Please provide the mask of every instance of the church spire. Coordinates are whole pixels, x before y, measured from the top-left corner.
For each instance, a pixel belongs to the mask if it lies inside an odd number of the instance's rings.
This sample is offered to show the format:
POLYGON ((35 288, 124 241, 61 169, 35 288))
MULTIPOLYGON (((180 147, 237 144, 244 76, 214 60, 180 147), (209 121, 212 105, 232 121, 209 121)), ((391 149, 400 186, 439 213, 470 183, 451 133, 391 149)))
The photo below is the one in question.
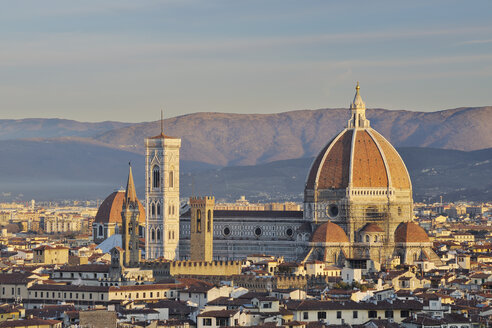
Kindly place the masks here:
POLYGON ((348 122, 348 128, 366 128, 370 127, 370 121, 366 119, 365 114, 366 109, 365 104, 362 99, 359 91, 360 89, 359 82, 357 82, 356 91, 353 102, 350 104, 351 116, 350 120, 348 122))
POLYGON ((128 178, 125 195, 125 205, 127 206, 132 203, 136 203, 137 201, 136 191, 135 189, 132 172, 131 164, 129 162, 129 173, 128 178))

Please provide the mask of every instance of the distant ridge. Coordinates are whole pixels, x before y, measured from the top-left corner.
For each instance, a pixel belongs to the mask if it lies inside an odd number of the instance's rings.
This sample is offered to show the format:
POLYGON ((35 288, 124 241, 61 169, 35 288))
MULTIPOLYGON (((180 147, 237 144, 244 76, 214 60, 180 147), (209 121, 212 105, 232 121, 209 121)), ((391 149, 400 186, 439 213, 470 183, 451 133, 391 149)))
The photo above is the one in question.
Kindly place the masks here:
MULTIPOLYGON (((266 163, 271 161, 315 156, 326 143, 346 126, 349 115, 347 109, 320 109, 297 111, 266 115, 252 114, 197 113, 165 120, 165 129, 167 134, 182 138, 182 155, 184 159, 219 165, 248 165, 266 163)), ((468 151, 492 147, 492 106, 472 108, 460 108, 428 113, 379 109, 370 109, 367 114, 372 126, 382 134, 393 144, 398 147, 427 147, 462 150, 468 151)), ((97 140, 119 148, 143 153, 143 137, 159 133, 159 122, 151 122, 137 124, 108 131, 93 138, 97 140)))
MULTIPOLYGON (((347 109, 320 109, 294 111, 275 114, 248 114, 202 113, 189 114, 164 120, 165 134, 181 137, 182 141, 182 159, 222 166, 233 165, 248 165, 266 163, 271 161, 315 156, 326 143, 346 126, 349 114, 347 109)), ((468 151, 492 147, 492 106, 449 109, 436 112, 416 112, 399 110, 369 109, 366 114, 371 121, 371 125, 390 141, 395 147, 426 147, 461 150, 468 151)), ((87 123, 57 119, 25 119, 23 120, 0 120, 0 140, 12 139, 73 137, 93 143, 103 144, 113 148, 143 154, 145 137, 160 133, 160 122, 128 123, 111 122, 87 123)))
MULTIPOLYGON (((166 134, 182 138, 181 162, 181 187, 183 198, 190 194, 192 176, 197 190, 230 199, 243 194, 256 199, 302 199, 303 183, 312 159, 330 139, 343 129, 348 119, 348 109, 320 109, 261 115, 254 114, 195 113, 164 120, 164 127, 166 134)), ((2 157, 0 164, 0 200, 14 199, 22 192, 22 198, 67 199, 87 199, 102 198, 124 184, 128 160, 133 163, 137 190, 143 192, 143 156, 144 138, 160 133, 160 122, 129 123, 109 122, 87 123, 58 119, 24 119, 20 120, 0 120, 0 150, 2 157)), ((370 109, 367 114, 372 126, 398 147, 410 171, 416 199, 430 199, 444 193, 450 199, 490 200, 492 168, 491 150, 492 144, 492 107, 460 108, 428 113, 379 109, 370 109)))

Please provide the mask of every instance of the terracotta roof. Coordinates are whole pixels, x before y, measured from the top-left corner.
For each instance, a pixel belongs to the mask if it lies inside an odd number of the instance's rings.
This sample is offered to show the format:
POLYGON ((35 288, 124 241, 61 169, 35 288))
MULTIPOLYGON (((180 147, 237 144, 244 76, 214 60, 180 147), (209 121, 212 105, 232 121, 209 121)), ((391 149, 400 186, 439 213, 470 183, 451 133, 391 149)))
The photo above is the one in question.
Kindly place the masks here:
POLYGON ((337 243, 350 242, 344 230, 338 225, 329 221, 324 223, 317 228, 312 236, 311 242, 332 243, 337 243))
POLYGON ((63 266, 53 271, 58 272, 88 272, 101 273, 105 273, 109 272, 110 266, 111 265, 101 264, 81 264, 83 265, 67 266, 63 266))
MULTIPOLYGON (((117 223, 122 224, 122 219, 121 214, 125 197, 125 191, 115 191, 106 198, 100 206, 96 215, 94 222, 103 223, 117 223)), ((143 206, 139 200, 138 200, 140 216, 139 214, 139 223, 145 224, 145 211, 143 206)))
POLYGON ((320 164, 314 163, 308 176, 308 183, 306 186, 307 189, 312 189, 316 186, 320 189, 326 189, 330 188, 339 189, 348 187, 349 180, 351 145, 353 130, 344 130, 334 139, 330 142, 318 156, 320 164))
POLYGON ((207 311, 202 313, 197 316, 199 317, 231 317, 235 315, 239 310, 235 309, 237 310, 217 310, 207 311))
POLYGON ((377 145, 367 131, 363 130, 357 130, 356 134, 353 155, 352 183, 354 187, 388 187, 388 181, 386 169, 381 152, 377 145))
POLYGON ((38 326, 36 327, 43 326, 51 326, 60 324, 61 326, 62 321, 54 320, 46 320, 38 318, 29 318, 27 319, 22 319, 18 320, 6 321, 0 323, 0 327, 4 328, 5 327, 21 327, 38 326))
POLYGON ((345 129, 322 149, 312 164, 306 183, 306 190, 321 189, 346 189, 351 181, 353 187, 368 188, 385 188, 389 186, 399 189, 411 189, 411 182, 405 164, 393 146, 381 135, 370 127, 366 129, 345 129))
POLYGON ((361 231, 368 232, 384 232, 384 231, 381 227, 374 223, 367 223, 361 230, 361 231))
POLYGON ((403 161, 400 156, 392 145, 381 135, 376 131, 372 129, 371 134, 376 140, 380 146, 384 154, 389 168, 389 172, 391 176, 391 183, 394 188, 403 189, 411 189, 411 184, 409 176, 405 165, 403 161))
POLYGON ((396 242, 400 242, 404 243, 409 242, 430 242, 429 238, 425 230, 418 225, 412 222, 401 222, 395 231, 394 237, 396 242))

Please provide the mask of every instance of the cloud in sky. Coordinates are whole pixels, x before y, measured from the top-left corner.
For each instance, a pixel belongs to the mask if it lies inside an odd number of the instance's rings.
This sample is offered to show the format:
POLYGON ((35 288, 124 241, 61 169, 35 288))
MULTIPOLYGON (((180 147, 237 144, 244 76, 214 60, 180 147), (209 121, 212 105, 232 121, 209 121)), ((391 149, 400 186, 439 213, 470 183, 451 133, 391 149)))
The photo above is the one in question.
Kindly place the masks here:
POLYGON ((374 107, 407 108, 431 110, 462 106, 491 105, 483 82, 491 78, 492 52, 490 2, 478 1, 473 7, 461 2, 416 2, 409 6, 381 0, 378 6, 363 1, 352 4, 310 0, 300 5, 297 1, 247 2, 213 1, 116 1, 71 3, 66 1, 28 2, 16 2, 0 15, 0 35, 3 41, 0 57, 0 112, 3 118, 18 117, 63 117, 91 121, 105 120, 140 121, 155 119, 155 111, 166 104, 168 116, 198 111, 249 112, 275 112, 292 109, 347 106, 355 80, 361 80, 374 107), (433 88, 450 96, 434 98, 433 88))

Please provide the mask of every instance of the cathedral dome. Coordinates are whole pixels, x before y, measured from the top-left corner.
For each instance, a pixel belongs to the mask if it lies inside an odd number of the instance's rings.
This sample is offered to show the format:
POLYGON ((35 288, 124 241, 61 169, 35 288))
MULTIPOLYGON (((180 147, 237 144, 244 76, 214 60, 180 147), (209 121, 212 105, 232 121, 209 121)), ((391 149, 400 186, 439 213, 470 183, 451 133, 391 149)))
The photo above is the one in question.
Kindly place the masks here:
POLYGON ((406 243, 410 242, 419 243, 423 243, 430 242, 429 238, 427 234, 423 228, 416 224, 412 222, 402 222, 395 231, 394 238, 395 242, 406 243))
POLYGON ((357 188, 393 188, 397 190, 411 190, 411 184, 409 174, 403 161, 393 146, 380 134, 370 127, 369 121, 365 117, 365 106, 360 97, 358 85, 356 95, 351 106, 352 115, 347 128, 330 141, 320 152, 313 163, 306 181, 306 190, 357 188))
POLYGON ((318 243, 341 243, 350 242, 345 232, 341 227, 334 223, 329 221, 320 225, 315 231, 311 238, 311 242, 318 243))
MULTIPOLYGON (((104 201, 103 201, 99 208, 94 221, 98 223, 113 223, 122 224, 122 218, 121 214, 125 197, 125 191, 123 190, 112 192, 104 201)), ((145 224, 145 211, 143 206, 139 200, 138 202, 140 215, 139 213, 139 220, 138 218, 140 224, 145 224)))

